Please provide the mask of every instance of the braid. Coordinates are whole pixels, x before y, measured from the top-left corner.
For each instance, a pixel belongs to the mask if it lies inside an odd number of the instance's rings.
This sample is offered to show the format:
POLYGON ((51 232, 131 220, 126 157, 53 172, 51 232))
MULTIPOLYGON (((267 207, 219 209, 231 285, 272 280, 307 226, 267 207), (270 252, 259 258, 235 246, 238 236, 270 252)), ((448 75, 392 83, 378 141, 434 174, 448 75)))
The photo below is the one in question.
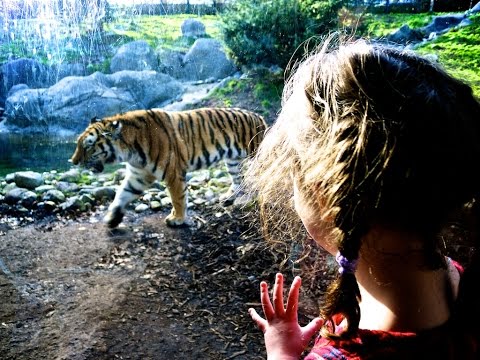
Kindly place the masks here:
MULTIPOLYGON (((331 338, 340 336, 345 337, 353 335, 358 329, 360 318, 360 309, 359 304, 361 297, 359 288, 354 271, 346 271, 341 267, 336 279, 330 285, 327 290, 325 297, 324 304, 320 312, 321 317, 327 320, 322 330, 322 335, 331 338), (342 314, 346 320, 347 325, 340 335, 335 334, 335 324, 332 316, 342 314)), ((361 221, 352 219, 352 222, 343 220, 340 229, 343 233, 343 238, 338 244, 339 255, 351 263, 356 262, 359 256, 359 252, 362 236, 366 233, 365 228, 354 224, 361 224, 361 221)), ((343 215, 341 210, 337 216, 344 219, 350 219, 353 217, 343 215)))
POLYGON ((466 222, 469 226, 469 230, 468 243, 470 251, 465 260, 465 270, 461 278, 457 300, 455 304, 454 315, 452 321, 461 328, 468 328, 473 331, 478 332, 478 323, 480 320, 480 309, 478 305, 478 299, 477 295, 478 289, 478 279, 480 279, 480 237, 478 232, 478 228, 480 216, 480 204, 475 199, 465 207, 465 214, 467 218, 466 222))

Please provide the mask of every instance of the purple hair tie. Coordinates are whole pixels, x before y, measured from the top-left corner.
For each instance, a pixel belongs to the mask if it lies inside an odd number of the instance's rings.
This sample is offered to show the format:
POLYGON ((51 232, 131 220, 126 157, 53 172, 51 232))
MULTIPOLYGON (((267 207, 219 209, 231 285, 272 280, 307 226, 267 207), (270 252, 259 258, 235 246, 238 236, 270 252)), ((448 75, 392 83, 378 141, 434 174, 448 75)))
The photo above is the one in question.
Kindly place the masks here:
POLYGON ((356 268, 358 260, 359 259, 351 260, 353 261, 348 260, 345 256, 341 255, 340 251, 338 251, 336 255, 336 260, 339 265, 340 266, 338 270, 340 274, 351 273, 351 274, 355 273, 356 268))

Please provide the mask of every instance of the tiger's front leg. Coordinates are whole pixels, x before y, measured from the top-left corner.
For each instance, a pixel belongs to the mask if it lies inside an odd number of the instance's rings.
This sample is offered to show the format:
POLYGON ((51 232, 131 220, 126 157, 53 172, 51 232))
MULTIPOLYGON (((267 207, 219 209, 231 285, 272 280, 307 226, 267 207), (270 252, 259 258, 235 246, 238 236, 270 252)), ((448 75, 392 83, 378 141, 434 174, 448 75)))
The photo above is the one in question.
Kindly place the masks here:
POLYGON ((137 198, 152 184, 155 179, 152 175, 147 174, 139 169, 131 168, 127 165, 127 173, 116 193, 114 200, 110 205, 104 220, 109 228, 115 228, 120 224, 125 214, 127 205, 137 198))
POLYGON ((170 214, 166 217, 165 221, 167 225, 172 227, 176 227, 184 225, 187 219, 187 208, 188 194, 187 189, 186 174, 184 173, 175 177, 166 183, 167 187, 169 191, 172 204, 172 209, 170 214))

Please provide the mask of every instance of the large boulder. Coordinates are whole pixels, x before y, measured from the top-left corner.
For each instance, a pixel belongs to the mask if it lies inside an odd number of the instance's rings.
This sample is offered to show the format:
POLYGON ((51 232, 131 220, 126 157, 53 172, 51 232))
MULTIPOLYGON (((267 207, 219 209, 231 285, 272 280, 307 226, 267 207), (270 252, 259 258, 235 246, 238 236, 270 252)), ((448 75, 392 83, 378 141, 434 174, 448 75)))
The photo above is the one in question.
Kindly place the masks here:
POLYGON ((447 31, 451 28, 461 24, 466 18, 466 15, 462 13, 463 14, 458 14, 446 15, 436 16, 432 19, 431 23, 421 29, 425 34, 429 35, 433 33, 436 34, 440 34, 447 31))
POLYGON ((157 70, 158 65, 158 61, 155 53, 146 41, 140 40, 138 41, 134 41, 121 46, 111 60, 110 71, 113 73, 124 70, 132 70, 136 71, 151 70, 157 70))
POLYGON ((24 58, 12 60, 2 65, 1 70, 3 81, 3 85, 7 90, 17 84, 25 84, 30 87, 34 88, 43 87, 46 83, 48 79, 48 67, 45 65, 34 59, 24 58))
POLYGON ((233 62, 228 58, 221 44, 218 40, 205 38, 197 39, 185 56, 183 60, 183 79, 190 81, 194 81, 211 79, 215 80, 225 78, 233 74, 237 69, 233 62))
POLYGON ((71 76, 83 76, 87 75, 87 71, 84 65, 80 63, 63 63, 59 64, 55 64, 50 67, 50 73, 49 78, 51 83, 53 84, 66 77, 71 76))
POLYGON ((206 29, 204 24, 200 21, 196 19, 189 18, 185 20, 184 20, 181 26, 181 28, 182 36, 187 37, 192 37, 196 38, 203 37, 206 35, 206 29))
POLYGON ((45 88, 54 84, 64 77, 71 76, 81 76, 85 75, 85 68, 82 64, 76 63, 71 64, 66 63, 49 66, 45 65, 34 59, 25 58, 21 58, 5 62, 0 68, 0 104, 4 104, 10 90, 17 85, 22 85, 31 88, 45 88))
POLYGON ((423 32, 415 29, 411 29, 406 23, 396 31, 392 33, 387 36, 387 40, 393 43, 404 45, 415 43, 422 41, 423 37, 423 32))
POLYGON ((179 51, 172 50, 168 49, 157 49, 157 55, 159 62, 159 66, 158 70, 163 73, 165 73, 177 79, 185 77, 184 72, 185 74, 183 61, 185 54, 179 51))
POLYGON ((22 58, 5 62, 0 68, 0 104, 5 103, 6 95, 12 86, 20 84, 24 84, 31 88, 39 88, 51 85, 48 81, 48 70, 47 66, 42 64, 35 59, 22 58))
POLYGON ((53 86, 43 89, 25 89, 16 91, 7 99, 5 108, 6 126, 24 128, 36 131, 54 131, 59 128, 77 131, 84 129, 93 117, 103 117, 131 110, 157 107, 161 107, 180 98, 184 90, 183 85, 168 75, 152 71, 121 71, 110 75, 106 75, 98 72, 86 77, 66 77, 53 86))

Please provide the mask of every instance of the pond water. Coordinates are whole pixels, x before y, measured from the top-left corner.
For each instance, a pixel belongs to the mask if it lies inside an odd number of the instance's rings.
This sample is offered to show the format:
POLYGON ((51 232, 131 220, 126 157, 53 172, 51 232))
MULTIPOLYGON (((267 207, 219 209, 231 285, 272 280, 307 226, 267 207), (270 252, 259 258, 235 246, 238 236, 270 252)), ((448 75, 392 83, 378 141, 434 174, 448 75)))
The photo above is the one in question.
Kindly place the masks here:
POLYGON ((18 171, 32 170, 40 172, 53 170, 64 171, 69 169, 71 165, 68 161, 73 154, 75 147, 76 136, 61 136, 37 134, 4 133, 0 132, 0 177, 18 171))

